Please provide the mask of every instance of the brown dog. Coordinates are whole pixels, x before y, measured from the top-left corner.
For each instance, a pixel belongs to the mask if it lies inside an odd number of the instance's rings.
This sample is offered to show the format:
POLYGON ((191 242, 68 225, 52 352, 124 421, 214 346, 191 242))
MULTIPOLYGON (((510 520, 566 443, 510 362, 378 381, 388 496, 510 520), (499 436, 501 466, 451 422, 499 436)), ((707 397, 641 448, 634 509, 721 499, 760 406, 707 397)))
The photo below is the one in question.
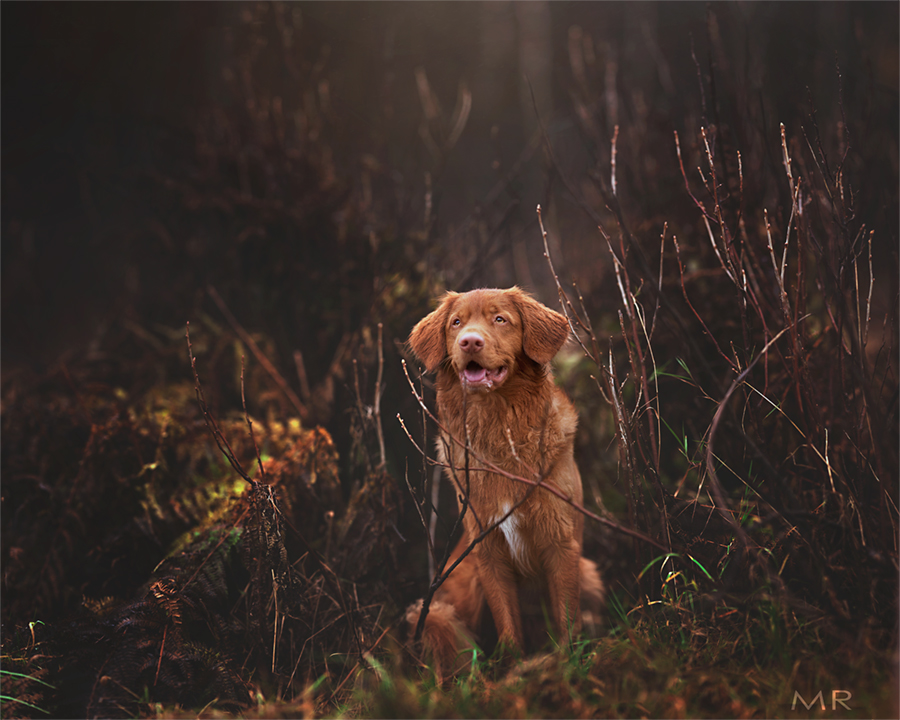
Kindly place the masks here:
MULTIPOLYGON (((437 410, 448 435, 438 439, 438 453, 459 496, 464 492, 469 500, 462 537, 451 557, 451 564, 477 536, 512 510, 512 514, 481 541, 436 592, 426 620, 424 642, 432 654, 438 674, 451 667, 458 653, 482 633, 483 609, 488 606, 500 642, 518 651, 524 647, 522 602, 538 593, 549 602, 549 613, 562 640, 581 628, 582 608, 597 614, 602 597, 602 586, 595 564, 582 557, 583 515, 549 491, 512 480, 487 468, 489 464, 509 474, 545 482, 580 506, 583 496, 580 475, 572 454, 578 414, 562 390, 554 383, 549 363, 568 338, 568 320, 516 287, 507 290, 485 289, 444 295, 437 309, 415 325, 408 343, 429 372, 437 370, 437 410), (470 444, 469 454, 454 438, 470 444)), ((415 626, 421 607, 420 602, 409 609, 406 619, 415 626)))

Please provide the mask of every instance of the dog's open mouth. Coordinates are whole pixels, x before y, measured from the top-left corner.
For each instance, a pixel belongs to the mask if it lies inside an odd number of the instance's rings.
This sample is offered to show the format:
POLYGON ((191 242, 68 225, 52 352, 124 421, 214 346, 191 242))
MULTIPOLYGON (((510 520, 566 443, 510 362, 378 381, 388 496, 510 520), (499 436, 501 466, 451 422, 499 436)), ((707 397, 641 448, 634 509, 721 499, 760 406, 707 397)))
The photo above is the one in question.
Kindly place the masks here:
POLYGON ((506 365, 492 370, 485 367, 474 361, 470 361, 460 374, 461 382, 467 387, 473 389, 477 388, 492 389, 494 385, 504 381, 508 371, 506 365))

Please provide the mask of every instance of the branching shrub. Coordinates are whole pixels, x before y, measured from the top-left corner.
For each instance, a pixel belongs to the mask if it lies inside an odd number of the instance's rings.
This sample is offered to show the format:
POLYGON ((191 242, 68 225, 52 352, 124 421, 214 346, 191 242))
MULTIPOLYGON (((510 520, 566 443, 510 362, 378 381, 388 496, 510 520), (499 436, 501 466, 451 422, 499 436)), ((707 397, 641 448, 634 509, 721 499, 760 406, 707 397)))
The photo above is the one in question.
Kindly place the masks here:
MULTIPOLYGON (((612 269, 610 286, 618 290, 618 332, 592 324, 590 317, 609 307, 609 293, 587 295, 560 284, 560 297, 613 412, 622 490, 631 522, 669 547, 684 577, 697 577, 704 587, 743 595, 767 586, 792 607, 854 633, 868 627, 885 640, 895 628, 898 508, 897 495, 897 298, 889 285, 873 296, 876 281, 891 282, 872 265, 876 231, 891 233, 867 197, 880 191, 856 148, 856 128, 841 100, 841 68, 835 67, 839 104, 825 127, 810 95, 798 102, 800 115, 791 125, 731 124, 730 118, 754 118, 748 94, 739 83, 723 83, 712 60, 708 68, 697 67, 703 101, 702 123, 687 137, 673 133, 662 173, 682 190, 653 207, 654 215, 634 230, 632 193, 659 179, 642 180, 640 168, 628 167, 628 145, 648 146, 641 121, 611 128, 608 150, 599 150, 587 193, 553 160, 554 170, 571 196, 598 225, 598 252, 605 251, 612 269)), ((578 114, 587 139, 600 137, 604 103, 581 82, 578 105, 598 112, 578 114)))

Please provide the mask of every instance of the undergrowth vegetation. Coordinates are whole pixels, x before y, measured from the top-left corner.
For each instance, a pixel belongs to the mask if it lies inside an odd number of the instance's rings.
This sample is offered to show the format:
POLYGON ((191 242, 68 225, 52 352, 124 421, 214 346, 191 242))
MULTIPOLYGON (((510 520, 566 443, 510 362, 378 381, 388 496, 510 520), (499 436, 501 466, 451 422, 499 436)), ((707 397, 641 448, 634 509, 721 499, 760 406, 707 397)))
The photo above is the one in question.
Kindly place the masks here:
MULTIPOLYGON (((560 117, 541 117, 535 142, 501 166, 499 186, 465 219, 441 215, 442 167, 464 133, 472 99, 461 83, 456 110, 445 119, 424 71, 416 73, 422 139, 441 140, 441 162, 412 179, 394 169, 388 143, 363 154, 340 83, 297 6, 236 4, 219 101, 199 109, 189 130, 161 144, 153 162, 126 174, 134 215, 106 235, 135 237, 129 259, 142 287, 117 319, 46 372, 4 368, 2 395, 2 709, 4 717, 85 716, 196 717, 889 717, 897 714, 898 481, 897 88, 880 88, 858 58, 828 57, 827 81, 790 95, 758 81, 759 64, 794 57, 782 48, 763 57, 741 44, 740 10, 710 6, 670 68, 654 44, 657 78, 642 87, 607 42, 595 44, 586 28, 569 27, 565 81, 569 135, 560 135, 560 117), (496 267, 518 267, 511 248, 524 241, 542 263, 541 300, 567 314, 575 337, 555 361, 556 375, 581 413, 576 455, 585 482, 585 507, 605 522, 586 521, 585 554, 598 561, 608 588, 601 633, 515 661, 476 650, 460 674, 439 684, 400 625, 404 607, 427 592, 429 543, 441 551, 451 543, 453 498, 395 420, 399 414, 418 447, 431 448, 434 431, 404 378, 405 338, 439 292, 488 283, 496 267), (516 226, 519 174, 530 161, 546 173, 544 205, 516 226)), ((371 136, 388 137, 392 117, 372 114, 371 136)), ((431 401, 429 380, 412 372, 415 391, 431 401)), ((101 214, 119 201, 95 194, 101 214)))

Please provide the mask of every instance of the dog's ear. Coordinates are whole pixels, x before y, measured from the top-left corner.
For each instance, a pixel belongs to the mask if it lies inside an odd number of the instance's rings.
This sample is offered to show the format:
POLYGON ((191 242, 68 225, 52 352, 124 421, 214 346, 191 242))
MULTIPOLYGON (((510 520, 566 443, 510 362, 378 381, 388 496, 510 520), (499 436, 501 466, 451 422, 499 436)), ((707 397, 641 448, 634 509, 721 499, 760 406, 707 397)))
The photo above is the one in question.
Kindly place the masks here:
POLYGON ((565 316, 548 308, 517 288, 512 288, 513 298, 519 310, 523 324, 523 348, 526 355, 536 362, 543 364, 550 362, 567 340, 569 332, 569 323, 565 316))
POLYGON ((458 294, 454 292, 447 292, 441 299, 440 306, 416 324, 409 337, 409 344, 414 354, 425 364, 427 372, 433 372, 447 356, 445 327, 448 315, 458 294))

